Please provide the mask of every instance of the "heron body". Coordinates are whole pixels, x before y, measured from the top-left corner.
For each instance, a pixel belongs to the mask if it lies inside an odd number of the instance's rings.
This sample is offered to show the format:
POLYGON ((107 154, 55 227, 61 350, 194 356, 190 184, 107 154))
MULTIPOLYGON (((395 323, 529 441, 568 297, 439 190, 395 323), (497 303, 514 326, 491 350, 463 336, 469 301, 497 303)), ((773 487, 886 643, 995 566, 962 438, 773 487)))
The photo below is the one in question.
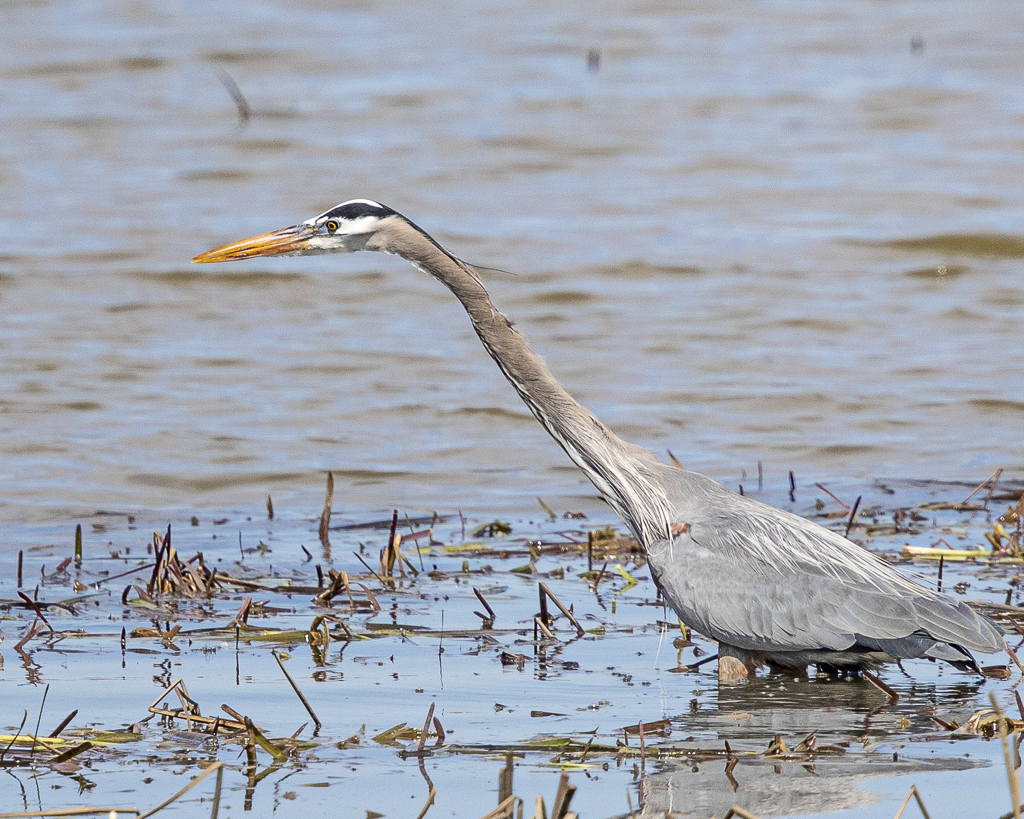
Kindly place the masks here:
POLYGON ((335 252, 378 251, 400 256, 445 285, 461 301, 484 347, 540 423, 599 490, 646 551, 653 574, 683 622, 719 643, 719 673, 721 678, 745 677, 764 664, 793 668, 817 665, 864 668, 903 658, 926 657, 977 671, 971 651, 990 653, 1005 649, 1001 630, 964 603, 918 585, 863 548, 817 524, 734 493, 703 475, 663 464, 645 449, 621 440, 565 391, 522 335, 493 304, 475 269, 446 250, 423 230, 387 206, 357 198, 298 225, 230 244, 196 257, 194 262, 218 262, 274 255, 304 255, 335 252))

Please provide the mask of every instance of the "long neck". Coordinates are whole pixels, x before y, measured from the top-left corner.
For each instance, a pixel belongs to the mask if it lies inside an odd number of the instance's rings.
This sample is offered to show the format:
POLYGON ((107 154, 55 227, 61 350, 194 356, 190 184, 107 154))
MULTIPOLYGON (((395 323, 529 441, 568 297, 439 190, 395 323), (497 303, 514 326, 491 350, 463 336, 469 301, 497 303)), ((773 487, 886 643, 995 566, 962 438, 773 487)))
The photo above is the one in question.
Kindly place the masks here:
POLYGON ((590 480, 642 543, 649 545, 666 537, 669 525, 668 502, 657 478, 661 464, 645 449, 623 441, 566 392, 523 336, 495 306, 473 268, 445 251, 428 237, 410 227, 397 242, 393 240, 380 249, 400 256, 440 281, 459 299, 484 347, 536 418, 590 480))

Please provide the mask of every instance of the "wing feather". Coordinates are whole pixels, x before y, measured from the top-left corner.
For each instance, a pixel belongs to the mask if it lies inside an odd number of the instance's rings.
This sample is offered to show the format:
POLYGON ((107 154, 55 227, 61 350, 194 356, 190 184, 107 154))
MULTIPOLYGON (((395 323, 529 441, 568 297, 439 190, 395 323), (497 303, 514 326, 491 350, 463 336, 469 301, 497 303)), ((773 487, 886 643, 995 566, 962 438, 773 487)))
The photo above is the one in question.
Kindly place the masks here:
POLYGON ((935 642, 982 652, 1003 650, 1002 634, 996 626, 963 603, 914 583, 876 556, 838 534, 798 516, 729 492, 718 484, 698 474, 666 469, 674 483, 668 495, 674 521, 689 524, 682 533, 650 548, 650 562, 670 601, 687 624, 714 639, 752 651, 773 652, 850 649, 862 638, 917 651, 916 657, 935 642))

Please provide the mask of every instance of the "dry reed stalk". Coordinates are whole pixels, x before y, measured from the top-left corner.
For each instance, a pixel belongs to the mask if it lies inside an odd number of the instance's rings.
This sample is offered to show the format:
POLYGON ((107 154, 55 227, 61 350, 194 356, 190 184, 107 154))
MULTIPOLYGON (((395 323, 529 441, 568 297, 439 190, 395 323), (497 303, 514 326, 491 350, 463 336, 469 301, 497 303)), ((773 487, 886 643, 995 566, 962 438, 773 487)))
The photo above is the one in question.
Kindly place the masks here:
POLYGON ((323 509, 319 521, 319 538, 322 544, 327 545, 329 538, 329 528, 333 502, 334 490, 334 483, 333 472, 328 471, 327 478, 325 499, 323 509))
POLYGON ((857 513, 862 497, 858 496, 851 510, 850 515, 845 528, 844 537, 849 537, 849 534, 856 521, 857 513))
POLYGON ((426 814, 433 803, 436 795, 436 789, 431 786, 426 803, 416 818, 417 819, 422 819, 426 814))
POLYGON ((919 808, 925 819, 930 819, 929 815, 920 794, 915 786, 911 786, 910 790, 903 801, 894 818, 895 819, 900 819, 909 802, 912 797, 916 799, 919 808))
POLYGON ((94 747, 93 743, 86 741, 61 753, 49 760, 49 764, 53 765, 62 763, 69 760, 78 755, 94 747))
POLYGON ((139 815, 137 819, 146 819, 160 811, 180 798, 196 786, 212 773, 220 770, 223 766, 222 762, 216 761, 202 773, 173 795, 157 806, 139 815))
POLYGON ((25 635, 14 647, 17 652, 21 653, 23 648, 29 641, 42 632, 43 628, 40 624, 37 618, 30 626, 28 631, 25 635))
MULTIPOLYGON (((1023 679, 1024 677, 1024 666, 1014 650, 1006 643, 1005 648, 1008 655, 1021 672, 1023 679)), ((1010 621, 1014 623, 1015 627, 1019 628, 1014 621, 1010 621)))
POLYGON ((862 670, 862 674, 864 678, 879 690, 883 692, 889 698, 890 704, 894 704, 899 701, 899 695, 890 687, 886 684, 877 676, 866 670, 862 670))
POLYGON ((48 736, 51 738, 57 738, 60 734, 75 717, 78 713, 78 708, 69 714, 48 736))
POLYGON ((23 592, 19 590, 17 593, 20 598, 27 603, 29 607, 33 610, 38 618, 44 623, 51 633, 55 633, 55 631, 43 613, 37 602, 33 600, 23 592))
POLYGON ((987 485, 990 487, 982 508, 987 508, 987 505, 1001 477, 1003 469, 999 467, 996 471, 974 489, 958 506, 961 507, 966 506, 973 497, 987 485))
POLYGON ((375 596, 369 588, 363 584, 357 582, 357 584, 366 594, 375 612, 380 612, 382 609, 375 596))
POLYGON ((365 560, 356 552, 351 552, 367 570, 383 585, 387 585, 382 577, 367 564, 365 560))
POLYGON ((6 754, 15 743, 20 735, 27 719, 27 709, 24 709, 23 718, 18 729, 7 746, 0 754, 0 760, 1 762, 6 754))
POLYGON ((513 795, 513 783, 514 759, 512 751, 506 751, 506 757, 505 764, 499 773, 498 794, 499 804, 503 803, 513 795))
POLYGON ((423 752, 428 733, 429 728, 435 709, 435 704, 431 701, 420 737, 417 749, 419 753, 423 752))
POLYGON ((256 725, 252 721, 249 717, 245 717, 245 726, 255 743, 272 756, 275 762, 284 762, 288 757, 288 752, 280 748, 270 741, 256 725))
POLYGON ((735 816, 741 819, 757 819, 756 816, 739 807, 734 805, 728 810, 723 819, 731 819, 735 816))
POLYGON ((474 587, 473 591, 475 595, 480 601, 487 612, 487 616, 475 610, 473 613, 482 619, 482 630, 492 629, 496 618, 495 613, 483 595, 478 589, 474 587))
POLYGON ((997 717, 999 733, 1002 745, 1012 805, 1012 811, 1014 819, 1021 819, 1020 792, 1019 774, 1014 765, 1007 731, 1006 720, 1000 707, 994 692, 989 692, 989 698, 997 717))
POLYGON ((171 719, 184 719, 191 730, 193 723, 209 727, 224 728, 237 732, 245 730, 244 718, 226 706, 222 706, 226 711, 236 718, 233 722, 219 717, 214 718, 203 716, 200 711, 198 704, 189 696, 183 680, 179 678, 173 682, 159 694, 147 710, 151 713, 171 719), (158 704, 172 692, 176 694, 181 704, 181 709, 172 709, 158 704))
POLYGON ((322 724, 306 698, 284 666, 282 661, 276 650, 272 650, 271 652, 287 680, 305 708, 314 721, 318 730, 322 724))
POLYGON ((646 745, 643 722, 638 720, 638 729, 640 748, 640 769, 641 787, 645 774, 646 745))
POLYGON ((481 817, 479 819, 508 819, 512 816, 515 805, 519 798, 511 794, 494 809, 481 817))
POLYGON ((577 637, 582 637, 585 631, 579 623, 572 611, 563 605, 546 584, 542 582, 539 585, 541 596, 541 604, 542 614, 546 614, 546 606, 544 602, 545 595, 551 599, 560 610, 570 621, 577 630, 577 637))
POLYGON ((850 510, 851 507, 845 503, 837 496, 820 483, 813 484, 819 489, 824 492, 828 495, 835 501, 841 505, 845 510, 850 510))
POLYGON ((396 559, 395 551, 396 545, 396 538, 398 518, 398 510, 396 509, 393 514, 387 544, 385 548, 381 552, 379 571, 381 576, 393 581, 393 570, 396 559))
POLYGON ((569 776, 564 770, 561 775, 558 788, 552 808, 551 815, 552 819, 566 819, 568 813, 569 805, 577 789, 575 786, 569 784, 569 776))

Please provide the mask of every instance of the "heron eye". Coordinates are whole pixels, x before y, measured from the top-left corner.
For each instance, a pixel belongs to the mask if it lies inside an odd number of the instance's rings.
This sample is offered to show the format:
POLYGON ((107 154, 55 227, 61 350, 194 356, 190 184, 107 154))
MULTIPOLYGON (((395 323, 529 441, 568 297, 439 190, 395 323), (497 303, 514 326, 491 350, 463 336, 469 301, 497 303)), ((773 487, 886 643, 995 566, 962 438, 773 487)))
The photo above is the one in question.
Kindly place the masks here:
POLYGON ((339 222, 331 220, 325 223, 326 229, 332 233, 337 231, 339 227, 339 222))

